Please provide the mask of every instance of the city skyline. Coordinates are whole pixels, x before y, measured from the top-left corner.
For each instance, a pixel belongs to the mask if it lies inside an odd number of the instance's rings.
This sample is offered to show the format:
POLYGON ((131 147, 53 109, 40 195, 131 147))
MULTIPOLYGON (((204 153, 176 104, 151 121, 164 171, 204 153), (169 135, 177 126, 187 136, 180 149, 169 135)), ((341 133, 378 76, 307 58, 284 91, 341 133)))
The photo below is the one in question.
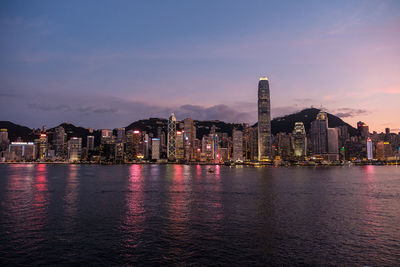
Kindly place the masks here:
POLYGON ((396 115, 400 112, 398 101, 400 96, 399 55, 400 4, 395 1, 358 1, 329 3, 313 2, 282 5, 264 2, 194 3, 182 3, 172 8, 167 3, 93 2, 76 3, 73 9, 66 3, 10 1, 1 3, 0 16, 0 30, 5 41, 0 45, 0 103, 3 108, 0 118, 31 127, 43 125, 54 126, 66 121, 87 127, 100 128, 116 128, 147 117, 167 117, 173 111, 179 120, 189 117, 198 120, 212 119, 234 122, 254 123, 257 119, 257 103, 256 80, 261 76, 268 75, 272 88, 271 118, 289 114, 311 106, 322 107, 355 127, 357 121, 365 121, 372 131, 382 132, 387 127, 396 132, 400 130, 400 122, 396 115))

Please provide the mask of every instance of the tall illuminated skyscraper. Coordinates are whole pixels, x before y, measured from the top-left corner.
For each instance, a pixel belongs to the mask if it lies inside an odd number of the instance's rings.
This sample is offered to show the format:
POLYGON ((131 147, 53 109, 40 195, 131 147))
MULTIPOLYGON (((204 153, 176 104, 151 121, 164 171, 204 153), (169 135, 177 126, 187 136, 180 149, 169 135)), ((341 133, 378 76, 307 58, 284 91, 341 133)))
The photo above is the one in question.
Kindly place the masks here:
POLYGON ((167 158, 172 161, 176 159, 176 119, 173 113, 172 113, 169 118, 168 120, 168 124, 167 143, 167 158))
POLYGON ((328 152, 328 117, 326 112, 318 112, 317 116, 315 121, 311 122, 311 132, 312 148, 312 152, 315 154, 327 154, 328 152))
POLYGON ((293 132, 293 140, 294 156, 297 157, 301 157, 306 156, 307 148, 307 141, 305 128, 303 122, 295 122, 295 126, 293 132))
POLYGON ((272 159, 271 150, 271 127, 270 104, 270 96, 269 83, 267 77, 261 77, 259 81, 258 88, 258 160, 261 161, 272 159))

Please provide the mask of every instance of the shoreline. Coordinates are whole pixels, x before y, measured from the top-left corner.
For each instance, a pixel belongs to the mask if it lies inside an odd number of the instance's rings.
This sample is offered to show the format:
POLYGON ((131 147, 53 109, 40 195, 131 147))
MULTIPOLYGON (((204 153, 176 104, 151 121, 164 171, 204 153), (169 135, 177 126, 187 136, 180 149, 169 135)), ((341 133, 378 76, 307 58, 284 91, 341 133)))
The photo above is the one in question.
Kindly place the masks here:
POLYGON ((395 162, 361 162, 353 163, 355 162, 344 163, 340 163, 324 164, 312 162, 313 163, 291 164, 275 164, 271 162, 267 163, 243 163, 227 164, 223 163, 201 162, 178 163, 176 162, 136 162, 114 163, 108 163, 86 162, 0 162, 0 164, 43 164, 66 165, 100 165, 104 166, 121 165, 203 165, 207 166, 208 165, 234 167, 238 166, 257 167, 264 167, 268 166, 275 167, 311 167, 322 166, 326 167, 337 166, 396 166, 400 165, 399 161, 395 162))

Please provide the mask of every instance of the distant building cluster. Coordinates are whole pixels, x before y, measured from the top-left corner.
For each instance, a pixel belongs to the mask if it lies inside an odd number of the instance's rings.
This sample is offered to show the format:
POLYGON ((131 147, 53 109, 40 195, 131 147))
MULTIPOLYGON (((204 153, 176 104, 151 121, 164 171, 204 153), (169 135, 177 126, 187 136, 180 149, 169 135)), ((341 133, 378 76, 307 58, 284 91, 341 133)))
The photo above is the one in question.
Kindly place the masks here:
POLYGON ((400 160, 400 134, 391 133, 389 128, 383 133, 370 133, 367 125, 362 122, 357 122, 357 135, 350 136, 347 125, 329 128, 328 114, 320 111, 311 125, 308 133, 302 121, 294 122, 292 133, 280 132, 274 135, 271 130, 270 95, 269 81, 265 76, 259 79, 258 90, 258 123, 254 126, 240 124, 228 133, 215 125, 205 127, 197 124, 190 117, 178 122, 172 112, 167 122, 159 118, 151 125, 146 125, 146 130, 140 129, 127 129, 123 128, 94 130, 89 128, 84 136, 71 136, 62 125, 48 131, 45 127, 35 131, 36 138, 32 143, 20 139, 14 142, 10 142, 7 129, 0 129, 0 162, 82 162, 101 163, 170 162, 187 163, 194 162, 217 163, 276 162, 342 162, 346 161, 361 162, 375 162, 396 161, 400 160))

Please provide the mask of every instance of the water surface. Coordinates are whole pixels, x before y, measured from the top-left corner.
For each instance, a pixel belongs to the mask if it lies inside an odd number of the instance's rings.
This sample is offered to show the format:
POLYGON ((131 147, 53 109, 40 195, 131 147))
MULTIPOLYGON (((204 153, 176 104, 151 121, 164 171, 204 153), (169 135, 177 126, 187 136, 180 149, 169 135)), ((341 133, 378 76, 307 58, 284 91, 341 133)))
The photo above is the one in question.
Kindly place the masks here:
POLYGON ((86 165, 0 164, 0 262, 7 265, 77 264, 84 265, 113 265, 117 264, 148 265, 154 264, 163 265, 295 265, 299 264, 316 265, 398 265, 400 261, 400 168, 395 166, 326 167, 312 168, 305 167, 277 168, 270 167, 260 168, 215 166, 215 173, 208 173, 208 166, 166 165, 130 165, 108 166, 86 165))

